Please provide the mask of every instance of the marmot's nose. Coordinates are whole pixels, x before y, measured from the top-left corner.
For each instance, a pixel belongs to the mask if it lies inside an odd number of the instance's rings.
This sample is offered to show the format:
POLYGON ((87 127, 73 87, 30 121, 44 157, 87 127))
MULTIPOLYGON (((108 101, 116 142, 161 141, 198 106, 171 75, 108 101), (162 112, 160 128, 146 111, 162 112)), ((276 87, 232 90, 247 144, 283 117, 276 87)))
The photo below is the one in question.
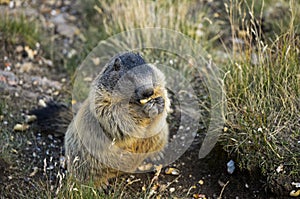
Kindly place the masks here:
POLYGON ((145 99, 150 97, 154 94, 154 90, 152 86, 141 86, 143 87, 138 87, 140 88, 136 89, 136 92, 138 99, 145 99))

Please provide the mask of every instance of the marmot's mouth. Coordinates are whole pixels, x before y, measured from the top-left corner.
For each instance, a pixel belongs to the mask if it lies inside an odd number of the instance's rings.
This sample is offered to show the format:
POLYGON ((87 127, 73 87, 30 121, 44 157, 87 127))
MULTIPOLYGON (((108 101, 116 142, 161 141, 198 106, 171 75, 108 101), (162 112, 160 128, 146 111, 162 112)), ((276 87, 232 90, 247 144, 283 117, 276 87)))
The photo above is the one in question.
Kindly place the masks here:
POLYGON ((143 105, 147 103, 148 102, 154 98, 150 97, 148 98, 139 100, 139 102, 143 105))

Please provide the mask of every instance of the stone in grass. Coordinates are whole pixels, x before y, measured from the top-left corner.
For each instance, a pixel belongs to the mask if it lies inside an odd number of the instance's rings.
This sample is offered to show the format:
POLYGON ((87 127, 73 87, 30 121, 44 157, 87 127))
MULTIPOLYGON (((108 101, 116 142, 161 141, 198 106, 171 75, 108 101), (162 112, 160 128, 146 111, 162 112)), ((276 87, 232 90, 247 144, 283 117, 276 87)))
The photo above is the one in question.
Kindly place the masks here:
POLYGON ((235 164, 233 160, 230 160, 227 164, 227 171, 230 175, 231 174, 234 172, 235 168, 235 164))
POLYGON ((180 173, 180 171, 178 169, 174 168, 170 167, 172 168, 166 168, 165 173, 165 174, 172 175, 179 175, 180 173))
POLYGON ((29 125, 25 124, 17 124, 15 125, 13 130, 16 131, 26 131, 29 127, 29 125))

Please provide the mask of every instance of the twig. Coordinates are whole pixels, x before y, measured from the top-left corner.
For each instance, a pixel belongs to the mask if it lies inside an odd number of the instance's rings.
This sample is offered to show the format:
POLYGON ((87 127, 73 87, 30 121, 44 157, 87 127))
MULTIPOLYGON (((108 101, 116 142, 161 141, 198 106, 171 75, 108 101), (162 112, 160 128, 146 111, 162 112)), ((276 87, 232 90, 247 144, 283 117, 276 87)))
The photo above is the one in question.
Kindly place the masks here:
POLYGON ((224 186, 223 186, 220 194, 218 198, 216 199, 221 199, 222 197, 222 195, 224 191, 226 186, 227 186, 229 182, 228 180, 224 186))

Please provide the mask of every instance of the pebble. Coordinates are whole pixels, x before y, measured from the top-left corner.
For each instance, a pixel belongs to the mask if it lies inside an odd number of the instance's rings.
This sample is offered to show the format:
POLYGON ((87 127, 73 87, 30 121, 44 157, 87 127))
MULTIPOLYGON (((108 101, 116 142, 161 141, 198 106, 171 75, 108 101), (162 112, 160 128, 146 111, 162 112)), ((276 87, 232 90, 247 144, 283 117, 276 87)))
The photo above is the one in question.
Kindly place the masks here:
POLYGON ((139 170, 141 171, 145 171, 149 170, 154 166, 150 163, 146 164, 145 164, 138 167, 139 170))
POLYGON ((13 73, 8 71, 4 71, 0 70, 0 82, 4 82, 4 85, 7 84, 10 86, 15 86, 17 85, 19 80, 17 76, 13 73))
POLYGON ((16 52, 20 53, 21 52, 24 50, 24 47, 20 45, 19 44, 16 48, 16 52))
POLYGON ((92 60, 95 66, 98 66, 100 63, 100 58, 98 57, 94 57, 96 58, 92 58, 92 60))
POLYGON ((29 125, 25 124, 16 124, 13 129, 15 131, 26 131, 29 127, 29 125))
POLYGON ((48 168, 47 166, 47 170, 53 170, 54 168, 53 164, 52 166, 51 164, 48 168))
MULTIPOLYGON (((32 50, 29 46, 25 46, 25 48, 24 48, 26 52, 29 59, 32 60, 33 60, 35 55, 37 55, 37 51, 36 50, 32 50)), ((30 61, 29 63, 31 63, 30 61)))
POLYGON ((47 105, 43 99, 41 99, 38 101, 38 105, 42 107, 47 107, 47 105))
POLYGON ((283 171, 283 164, 281 164, 276 168, 276 172, 279 173, 283 171))
POLYGON ((34 115, 26 115, 25 117, 25 121, 26 123, 30 123, 36 120, 38 118, 34 115))
POLYGON ((176 188, 172 187, 169 189, 170 193, 172 193, 176 190, 174 189, 176 188))
POLYGON ((227 171, 230 175, 231 174, 234 172, 235 168, 235 164, 233 160, 230 160, 227 164, 227 171))
POLYGON ((53 135, 50 134, 46 137, 48 137, 48 139, 53 140, 53 135))
POLYGON ((65 168, 66 160, 64 156, 60 156, 59 163, 60 161, 60 166, 63 168, 65 168))
POLYGON ((300 188, 300 182, 292 182, 291 184, 297 188, 300 188))
POLYGON ((172 168, 166 168, 165 173, 165 174, 172 175, 179 175, 180 173, 180 171, 178 169, 174 168, 170 167, 172 168))
POLYGON ((201 186, 202 184, 203 186, 204 182, 203 180, 199 180, 198 182, 201 186))

